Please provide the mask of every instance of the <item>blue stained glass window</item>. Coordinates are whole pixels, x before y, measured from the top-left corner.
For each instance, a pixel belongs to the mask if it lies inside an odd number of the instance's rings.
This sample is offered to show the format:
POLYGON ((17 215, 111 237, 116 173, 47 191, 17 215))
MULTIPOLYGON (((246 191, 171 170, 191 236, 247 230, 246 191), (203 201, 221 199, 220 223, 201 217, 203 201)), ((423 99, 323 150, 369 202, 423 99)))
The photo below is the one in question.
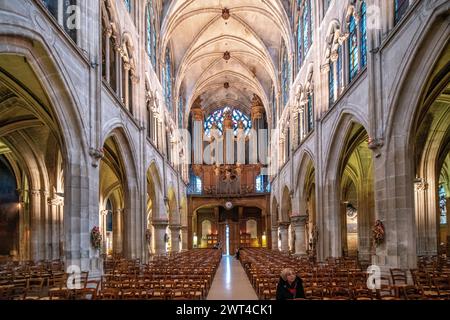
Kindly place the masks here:
POLYGON ((256 177, 256 192, 264 192, 264 185, 263 176, 260 175, 256 177))
POLYGON ((205 134, 209 137, 213 124, 216 124, 218 129, 222 134, 223 130, 223 123, 225 112, 232 111, 232 118, 234 133, 236 136, 238 127, 239 121, 243 122, 245 133, 248 134, 251 129, 252 125, 250 118, 239 110, 230 108, 231 107, 227 106, 222 109, 217 110, 209 116, 207 118, 204 123, 205 134))
POLYGON ((311 21, 311 20, 310 0, 305 0, 305 5, 303 11, 302 23, 303 27, 303 43, 304 55, 305 57, 308 52, 310 47, 311 21))
POLYGON ((341 93, 341 89, 343 86, 344 81, 343 80, 343 59, 342 46, 339 46, 338 51, 338 60, 336 61, 337 67, 337 78, 335 82, 335 84, 337 87, 336 93, 338 97, 341 93))
POLYGON ((358 56, 358 37, 356 23, 354 16, 353 15, 350 17, 349 26, 349 55, 350 81, 352 81, 357 74, 358 72, 359 63, 358 56))
POLYGON ((268 180, 268 176, 266 175, 260 175, 256 177, 256 192, 259 193, 270 193, 270 184, 268 180))
POLYGON ((307 109, 308 119, 308 132, 312 131, 314 128, 314 117, 313 102, 313 98, 312 94, 309 94, 308 97, 307 109))
POLYGON ((124 0, 125 6, 128 12, 131 12, 131 0, 124 0))
POLYGON ((335 63, 333 62, 330 63, 329 80, 329 105, 330 107, 334 104, 335 100, 335 91, 334 93, 335 87, 334 71, 335 63))
POLYGON ((188 188, 187 194, 202 194, 202 182, 201 178, 195 175, 193 171, 191 171, 190 174, 190 178, 188 188))
POLYGON ((443 185, 440 185, 439 188, 439 197, 440 217, 440 224, 447 224, 447 202, 446 204, 447 198, 445 189, 443 185))
POLYGON ((298 24, 297 33, 297 63, 298 69, 300 69, 303 62, 302 59, 303 59, 302 50, 302 35, 301 24, 299 20, 298 24))
POLYGON ((364 0, 361 5, 361 16, 360 25, 361 43, 360 47, 361 53, 361 68, 364 68, 367 64, 367 21, 366 8, 366 4, 364 0))
POLYGON ((171 68, 172 70, 171 61, 171 57, 169 48, 167 48, 166 53, 165 61, 164 76, 165 98, 166 105, 170 113, 173 109, 172 102, 172 75, 171 68))
POLYGON ((152 0, 149 0, 147 3, 146 15, 147 33, 146 41, 147 49, 147 53, 151 60, 152 64, 155 69, 156 65, 156 34, 155 21, 153 5, 152 0))

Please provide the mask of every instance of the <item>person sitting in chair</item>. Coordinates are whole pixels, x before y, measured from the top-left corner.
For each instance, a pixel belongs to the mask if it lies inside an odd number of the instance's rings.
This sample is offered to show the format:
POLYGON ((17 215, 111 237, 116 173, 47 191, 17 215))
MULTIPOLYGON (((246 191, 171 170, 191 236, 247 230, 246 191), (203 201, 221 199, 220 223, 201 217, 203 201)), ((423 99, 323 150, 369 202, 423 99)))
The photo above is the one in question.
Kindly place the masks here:
POLYGON ((284 268, 281 273, 279 282, 277 286, 276 296, 276 300, 288 300, 300 298, 305 298, 305 295, 303 285, 301 278, 297 276, 293 270, 289 268, 284 268))

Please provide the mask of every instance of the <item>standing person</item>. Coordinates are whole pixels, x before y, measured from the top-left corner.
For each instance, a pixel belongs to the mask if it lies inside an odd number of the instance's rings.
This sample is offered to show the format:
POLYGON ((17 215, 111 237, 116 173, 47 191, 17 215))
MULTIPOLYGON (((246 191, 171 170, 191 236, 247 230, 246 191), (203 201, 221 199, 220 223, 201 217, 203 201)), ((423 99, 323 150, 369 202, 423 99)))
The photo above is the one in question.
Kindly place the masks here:
POLYGON ((276 300, 286 300, 300 298, 305 298, 304 290, 303 285, 301 278, 297 276, 293 270, 289 268, 284 268, 281 273, 279 282, 277 286, 276 296, 276 300))

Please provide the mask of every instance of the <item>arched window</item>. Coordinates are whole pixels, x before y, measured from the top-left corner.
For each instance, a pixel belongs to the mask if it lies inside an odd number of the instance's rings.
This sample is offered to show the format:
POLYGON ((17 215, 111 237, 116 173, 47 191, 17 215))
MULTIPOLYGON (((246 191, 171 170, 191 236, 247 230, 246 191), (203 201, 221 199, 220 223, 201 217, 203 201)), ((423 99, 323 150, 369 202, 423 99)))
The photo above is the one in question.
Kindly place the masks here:
POLYGON ((363 1, 361 5, 360 12, 361 19, 360 20, 360 40, 361 62, 361 68, 364 68, 367 64, 367 17, 366 10, 367 10, 365 1, 363 1))
POLYGON ((308 52, 312 42, 312 28, 311 9, 311 1, 309 0, 305 0, 304 5, 302 18, 303 38, 303 44, 304 56, 306 56, 308 52))
POLYGON ((169 47, 167 47, 166 51, 165 60, 165 64, 163 72, 163 79, 165 96, 165 100, 166 106, 169 112, 172 113, 173 109, 172 102, 172 70, 171 59, 171 55, 169 47))
POLYGON ((281 64, 282 64, 282 72, 281 76, 282 90, 283 94, 282 95, 283 100, 282 102, 283 108, 285 107, 287 103, 289 98, 290 84, 290 68, 289 59, 286 47, 283 43, 282 53, 283 52, 281 64))
POLYGON ((122 100, 126 108, 133 114, 133 84, 135 71, 133 61, 133 57, 132 46, 128 40, 126 40, 123 47, 124 56, 122 62, 122 100))
POLYGON ((409 0, 394 0, 394 14, 395 24, 397 24, 403 17, 407 10, 409 6, 409 0))
POLYGON ((111 11, 106 5, 104 1, 102 1, 102 75, 103 79, 107 82, 113 91, 117 94, 119 93, 117 65, 118 59, 118 49, 120 45, 118 42, 118 34, 115 34, 113 29, 111 25, 114 24, 113 16, 111 11))
POLYGON ((314 128, 314 106, 313 97, 312 93, 308 93, 307 104, 307 129, 308 133, 311 132, 314 128))
POLYGON ((330 62, 329 78, 328 82, 329 88, 329 106, 331 107, 335 102, 335 62, 330 62))
POLYGON ((303 61, 303 56, 302 43, 303 45, 302 36, 302 31, 301 27, 302 25, 300 19, 299 19, 297 27, 297 71, 301 68, 303 61))
POLYGON ((349 26, 349 39, 348 43, 349 47, 349 80, 352 81, 357 74, 359 69, 358 45, 358 35, 356 23, 353 13, 350 17, 349 26))
POLYGON ((202 192, 202 182, 200 178, 201 177, 196 176, 192 170, 190 172, 190 176, 188 189, 187 193, 190 194, 201 194, 202 192))
POLYGON ((439 197, 440 217, 440 224, 443 225, 447 224, 447 198, 445 189, 444 185, 440 185, 439 188, 439 197))
POLYGON ((149 0, 147 3, 146 12, 146 41, 147 53, 150 58, 151 62, 153 66, 154 70, 156 70, 156 53, 157 41, 155 23, 155 17, 153 5, 153 1, 149 0))
POLYGON ((342 46, 339 46, 338 51, 338 58, 336 62, 336 79, 336 91, 335 89, 336 95, 336 99, 340 96, 342 89, 344 85, 343 72, 343 55, 342 46))
POLYGON ((300 14, 298 21, 297 30, 297 69, 300 69, 303 62, 312 44, 312 30, 313 32, 312 19, 311 0, 297 0, 297 7, 300 14))
POLYGON ((342 46, 339 46, 337 50, 337 57, 336 61, 330 61, 329 80, 329 106, 331 107, 337 100, 340 94, 343 87, 343 75, 342 68, 343 64, 342 63, 343 59, 342 54, 342 46))
POLYGON ((72 39, 73 41, 77 42, 78 35, 78 31, 81 27, 81 15, 80 9, 77 4, 77 0, 67 0, 63 1, 59 0, 42 0, 43 3, 48 10, 63 28, 72 39))
POLYGON ((205 135, 209 136, 213 124, 216 124, 218 129, 222 134, 223 130, 223 124, 225 111, 226 112, 232 111, 232 117, 234 133, 236 136, 238 127, 239 121, 242 121, 244 128, 246 134, 248 134, 252 126, 251 121, 249 117, 239 110, 235 109, 232 110, 229 106, 224 108, 216 111, 206 118, 204 125, 205 135))

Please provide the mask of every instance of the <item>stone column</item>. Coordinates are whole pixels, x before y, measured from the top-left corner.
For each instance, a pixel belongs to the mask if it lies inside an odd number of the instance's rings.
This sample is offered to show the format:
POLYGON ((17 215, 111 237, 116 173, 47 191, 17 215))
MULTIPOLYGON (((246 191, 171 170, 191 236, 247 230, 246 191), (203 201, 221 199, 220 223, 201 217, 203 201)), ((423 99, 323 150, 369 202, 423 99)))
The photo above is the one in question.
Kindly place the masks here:
POLYGON ((113 218, 113 251, 114 253, 123 254, 123 232, 124 234, 123 225, 123 217, 124 209, 118 209, 114 211, 113 218))
POLYGON ((102 247, 102 253, 108 254, 107 253, 107 215, 109 211, 107 210, 101 210, 100 213, 100 231, 102 235, 103 242, 102 247))
POLYGON ((428 183, 424 179, 415 185, 415 197, 416 207, 415 207, 417 231, 417 256, 426 255, 437 255, 437 231, 436 217, 435 208, 437 207, 430 204, 430 192, 433 192, 434 188, 430 187, 428 183))
POLYGON ((63 204, 63 198, 55 194, 52 198, 48 199, 48 203, 50 208, 51 226, 51 243, 52 247, 51 256, 52 259, 60 259, 60 250, 59 246, 60 242, 60 227, 61 229, 60 222, 61 224, 60 217, 60 211, 63 204))
POLYGON ((306 249, 307 251, 306 242, 306 231, 305 227, 308 216, 306 215, 301 215, 303 216, 299 216, 291 217, 291 222, 294 228, 295 240, 295 254, 298 255, 306 255, 306 249))
POLYGON ((187 251, 188 249, 188 244, 189 236, 188 227, 186 226, 182 226, 181 229, 181 234, 182 240, 181 251, 187 251))
POLYGON ((446 241, 446 248, 447 256, 450 256, 450 198, 446 198, 446 238, 441 240, 442 241, 446 241))
POLYGON ((171 231, 171 252, 177 253, 180 252, 180 235, 181 225, 170 225, 169 227, 171 231))
POLYGON ((51 240, 51 226, 52 220, 50 215, 51 213, 49 209, 48 202, 49 192, 45 190, 41 190, 41 216, 40 214, 41 219, 42 237, 42 245, 40 249, 42 250, 42 255, 43 259, 47 260, 51 260, 52 245, 51 240))
POLYGON ((153 219, 152 224, 154 228, 154 242, 155 254, 158 255, 164 254, 166 253, 165 242, 166 229, 168 225, 168 220, 154 220, 153 219))
POLYGON ((281 240, 281 246, 280 251, 284 252, 288 252, 289 250, 288 235, 288 231, 289 223, 284 222, 279 224, 279 228, 281 240))
POLYGON ((31 259, 35 261, 43 259, 41 251, 42 246, 41 239, 41 230, 40 225, 41 215, 40 217, 41 211, 41 192, 38 190, 31 190, 30 208, 31 224, 31 259))
POLYGON ((124 74, 122 80, 124 82, 123 89, 124 91, 122 97, 124 104, 127 110, 130 110, 129 101, 129 74, 131 67, 131 65, 127 62, 123 62, 123 69, 124 74))
POLYGON ((272 227, 271 234, 272 246, 272 250, 279 250, 278 245, 278 225, 273 225, 272 227))
POLYGON ((194 153, 194 164, 203 164, 203 134, 204 130, 203 127, 204 113, 201 106, 201 100, 199 97, 194 103, 191 109, 192 114, 193 128, 193 138, 192 149, 194 153))

